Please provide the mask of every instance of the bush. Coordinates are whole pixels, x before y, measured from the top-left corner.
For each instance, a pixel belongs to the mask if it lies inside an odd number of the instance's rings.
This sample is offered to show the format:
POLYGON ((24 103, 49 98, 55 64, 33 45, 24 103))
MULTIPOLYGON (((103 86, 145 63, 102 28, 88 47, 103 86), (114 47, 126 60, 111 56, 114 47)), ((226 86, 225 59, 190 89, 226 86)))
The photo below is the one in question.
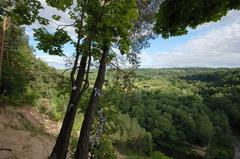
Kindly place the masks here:
POLYGON ((140 155, 145 155, 149 156, 152 152, 153 146, 152 136, 151 133, 146 132, 146 130, 141 127, 138 122, 134 117, 133 119, 128 115, 124 114, 120 114, 119 117, 122 120, 123 124, 123 128, 122 133, 116 134, 113 135, 113 139, 116 144, 117 147, 125 149, 127 146, 130 151, 140 155), (125 146, 121 146, 121 144, 123 145, 125 146))
POLYGON ((95 159, 117 159, 117 157, 115 153, 114 154, 114 150, 111 142, 107 137, 102 137, 98 146, 94 148, 93 153, 95 157, 95 159))
POLYGON ((153 152, 150 158, 151 159, 172 159, 162 153, 158 151, 154 151, 156 152, 153 152))
POLYGON ((152 153, 153 145, 152 137, 150 133, 147 133, 142 136, 140 136, 136 138, 133 137, 128 140, 127 141, 128 144, 132 151, 142 153, 143 151, 144 155, 150 155, 152 153))

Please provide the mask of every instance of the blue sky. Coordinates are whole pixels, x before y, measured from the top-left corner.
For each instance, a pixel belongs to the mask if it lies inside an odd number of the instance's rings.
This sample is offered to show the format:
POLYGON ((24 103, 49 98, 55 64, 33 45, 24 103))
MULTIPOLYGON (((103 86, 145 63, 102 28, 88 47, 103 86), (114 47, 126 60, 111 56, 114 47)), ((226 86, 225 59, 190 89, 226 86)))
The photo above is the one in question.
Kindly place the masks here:
MULTIPOLYGON (((188 34, 183 36, 177 37, 173 37, 166 40, 161 38, 160 36, 154 40, 150 40, 151 44, 149 48, 143 50, 139 56, 141 61, 141 67, 148 68, 184 67, 240 67, 240 11, 230 11, 227 15, 217 22, 213 22, 201 25, 194 30, 190 29, 188 34)), ((42 52, 43 51, 36 50, 35 53, 37 57, 43 60, 51 66, 58 68, 65 68, 65 57, 50 56, 42 52)), ((62 15, 62 19, 61 24, 67 24, 71 23, 66 15, 52 8, 45 6, 45 10, 41 12, 46 16, 49 16, 56 13, 57 12, 62 15)), ((32 28, 35 28, 39 26, 38 24, 34 24, 33 26, 27 27, 27 32, 30 38, 30 44, 35 47, 37 43, 33 38, 32 33, 32 28)), ((69 56, 74 52, 73 48, 69 45, 65 45, 64 50, 66 55, 69 56)), ((74 30, 71 28, 67 28, 67 32, 74 37, 74 30)), ((48 28, 53 30, 56 27, 52 23, 48 28)))

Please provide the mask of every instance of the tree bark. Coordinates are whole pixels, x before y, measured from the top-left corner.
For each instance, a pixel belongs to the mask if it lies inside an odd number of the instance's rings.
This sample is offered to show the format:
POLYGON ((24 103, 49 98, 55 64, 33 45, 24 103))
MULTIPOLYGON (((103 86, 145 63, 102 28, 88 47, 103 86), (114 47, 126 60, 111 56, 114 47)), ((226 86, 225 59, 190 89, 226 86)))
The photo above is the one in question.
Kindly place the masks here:
POLYGON ((63 122, 62 126, 55 145, 49 159, 64 159, 66 158, 67 150, 69 143, 70 138, 72 129, 76 114, 77 110, 77 107, 81 96, 82 84, 84 80, 85 70, 88 56, 83 56, 81 60, 80 65, 78 72, 77 78, 75 82, 75 84, 72 88, 72 89, 68 106, 63 122))
MULTIPOLYGON (((86 73, 86 68, 87 60, 88 56, 86 52, 83 53, 77 74, 76 80, 75 77, 75 73, 77 69, 80 53, 82 51, 80 48, 80 42, 83 36, 82 36, 80 32, 83 26, 83 21, 85 12, 83 8, 81 15, 81 18, 78 36, 78 39, 76 47, 76 57, 75 59, 73 68, 70 74, 71 83, 72 85, 72 89, 68 105, 67 111, 66 111, 62 126, 55 144, 53 149, 50 155, 49 159, 65 159, 67 154, 67 151, 72 130, 75 118, 77 111, 77 107, 80 99, 86 88, 85 86, 88 85, 88 81, 85 81, 85 83, 83 86, 84 77, 86 73)), ((88 37, 86 43, 90 45, 88 46, 91 47, 91 38, 88 37)))
POLYGON ((82 125, 80 134, 76 150, 75 155, 75 159, 88 159, 89 151, 89 145, 90 135, 91 129, 95 115, 96 107, 99 100, 99 96, 101 95, 101 92, 104 82, 105 73, 106 69, 109 47, 105 42, 105 44, 102 49, 103 53, 100 61, 100 65, 98 70, 98 74, 95 82, 94 87, 91 94, 86 112, 84 118, 82 125))
POLYGON ((7 21, 8 19, 5 15, 4 17, 2 27, 2 34, 1 43, 0 58, 0 91, 2 86, 1 84, 2 78, 2 64, 4 51, 4 47, 5 37, 5 33, 7 29, 7 21))

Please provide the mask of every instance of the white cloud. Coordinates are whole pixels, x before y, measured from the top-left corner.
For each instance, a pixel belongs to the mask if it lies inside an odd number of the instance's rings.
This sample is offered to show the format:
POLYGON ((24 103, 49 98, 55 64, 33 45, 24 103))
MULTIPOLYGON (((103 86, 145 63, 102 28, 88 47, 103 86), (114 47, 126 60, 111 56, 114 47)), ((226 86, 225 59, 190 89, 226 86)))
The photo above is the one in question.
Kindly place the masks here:
MULTIPOLYGON (((190 30, 190 34, 193 32, 200 32, 201 35, 191 37, 189 41, 185 43, 180 46, 174 47, 167 52, 158 52, 149 54, 144 52, 140 55, 142 63, 142 67, 198 67, 240 67, 240 12, 236 11, 230 11, 227 16, 223 17, 220 21, 215 23, 213 22, 201 25, 196 30, 190 30)), ((68 14, 46 5, 45 0, 40 0, 45 9, 39 14, 51 19, 52 14, 58 14, 62 17, 61 21, 56 23, 63 24, 70 24, 74 23, 70 19, 68 14)), ((39 57, 50 65, 59 68, 64 68, 65 61, 64 58, 55 56, 44 55, 39 57)), ((31 28, 36 28, 40 25, 36 23, 31 26, 27 27, 27 31, 28 35, 32 37, 32 32, 31 28)), ((65 30, 75 39, 76 35, 73 28, 69 27, 65 30)), ((51 22, 47 29, 54 30, 57 26, 51 22)))
POLYGON ((142 67, 240 67, 240 12, 236 11, 230 11, 226 17, 223 17, 221 21, 214 23, 204 24, 196 29, 196 31, 203 31, 203 34, 193 37, 187 42, 181 46, 175 47, 168 52, 163 53, 161 52, 153 54, 148 54, 144 52, 140 55, 142 63, 142 67))
MULTIPOLYGON (((64 12, 56 9, 56 8, 51 7, 46 4, 45 0, 39 0, 44 9, 41 9, 39 14, 43 17, 52 21, 52 22, 49 23, 49 25, 45 26, 48 31, 50 32, 54 32, 58 26, 58 25, 55 24, 63 25, 67 25, 75 23, 71 20, 69 14, 68 16, 68 11, 64 12), (61 16, 61 17, 60 21, 56 21, 52 19, 52 15, 57 15, 61 16)), ((47 64, 56 68, 65 68, 66 60, 67 57, 52 56, 47 54, 43 54, 43 52, 35 48, 36 50, 36 57, 39 58, 47 63, 47 64)), ((30 26, 25 26, 26 30, 26 34, 30 37, 30 44, 34 46, 36 46, 36 42, 33 39, 33 29, 36 29, 42 26, 37 22, 36 22, 30 26)), ((74 31, 73 27, 67 27, 63 29, 66 30, 72 39, 75 40, 76 38, 75 29, 74 31)), ((67 51, 65 48, 65 52, 68 51, 66 52, 72 51, 68 49, 67 51)), ((71 55, 68 53, 66 53, 66 55, 71 55)))
POLYGON ((209 55, 203 54, 180 54, 176 53, 168 54, 155 54, 152 56, 146 53, 141 54, 141 56, 143 60, 147 59, 147 62, 142 62, 142 67, 151 67, 155 68, 162 67, 239 67, 240 65, 240 54, 231 53, 229 54, 221 53, 216 55, 216 54, 209 55))
MULTIPOLYGON (((41 9, 39 15, 47 19, 52 21, 48 23, 50 24, 46 26, 47 30, 51 31, 55 31, 55 30, 58 26, 59 25, 69 25, 74 23, 73 21, 68 14, 68 10, 64 12, 55 8, 51 7, 46 4, 45 0, 38 0, 40 1, 42 6, 43 6, 43 9, 41 9), (61 17, 60 21, 56 21, 52 19, 52 15, 57 15, 61 16, 61 17)), ((63 29, 69 33, 70 37, 74 39, 76 38, 76 34, 74 28, 70 26, 63 29)), ((26 26, 26 27, 28 30, 32 30, 34 27, 35 29, 41 27, 41 25, 37 22, 36 22, 30 26, 26 26)), ((31 34, 32 36, 32 31, 31 34)))
POLYGON ((64 68, 65 68, 66 60, 67 57, 63 57, 50 55, 37 55, 36 57, 44 61, 50 66, 61 69, 64 68))

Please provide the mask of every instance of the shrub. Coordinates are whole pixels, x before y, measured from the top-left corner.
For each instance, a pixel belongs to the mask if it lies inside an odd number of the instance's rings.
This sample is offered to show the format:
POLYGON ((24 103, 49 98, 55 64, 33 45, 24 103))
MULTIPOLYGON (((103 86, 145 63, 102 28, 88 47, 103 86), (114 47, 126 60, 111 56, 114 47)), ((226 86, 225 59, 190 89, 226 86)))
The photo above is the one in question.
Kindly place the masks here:
POLYGON ((117 159, 117 157, 115 153, 114 154, 114 150, 111 142, 108 138, 104 136, 105 137, 102 137, 98 146, 94 147, 93 153, 95 157, 95 159, 117 159))
POLYGON ((150 158, 151 159, 172 159, 162 153, 158 151, 154 151, 156 152, 153 152, 150 158))

